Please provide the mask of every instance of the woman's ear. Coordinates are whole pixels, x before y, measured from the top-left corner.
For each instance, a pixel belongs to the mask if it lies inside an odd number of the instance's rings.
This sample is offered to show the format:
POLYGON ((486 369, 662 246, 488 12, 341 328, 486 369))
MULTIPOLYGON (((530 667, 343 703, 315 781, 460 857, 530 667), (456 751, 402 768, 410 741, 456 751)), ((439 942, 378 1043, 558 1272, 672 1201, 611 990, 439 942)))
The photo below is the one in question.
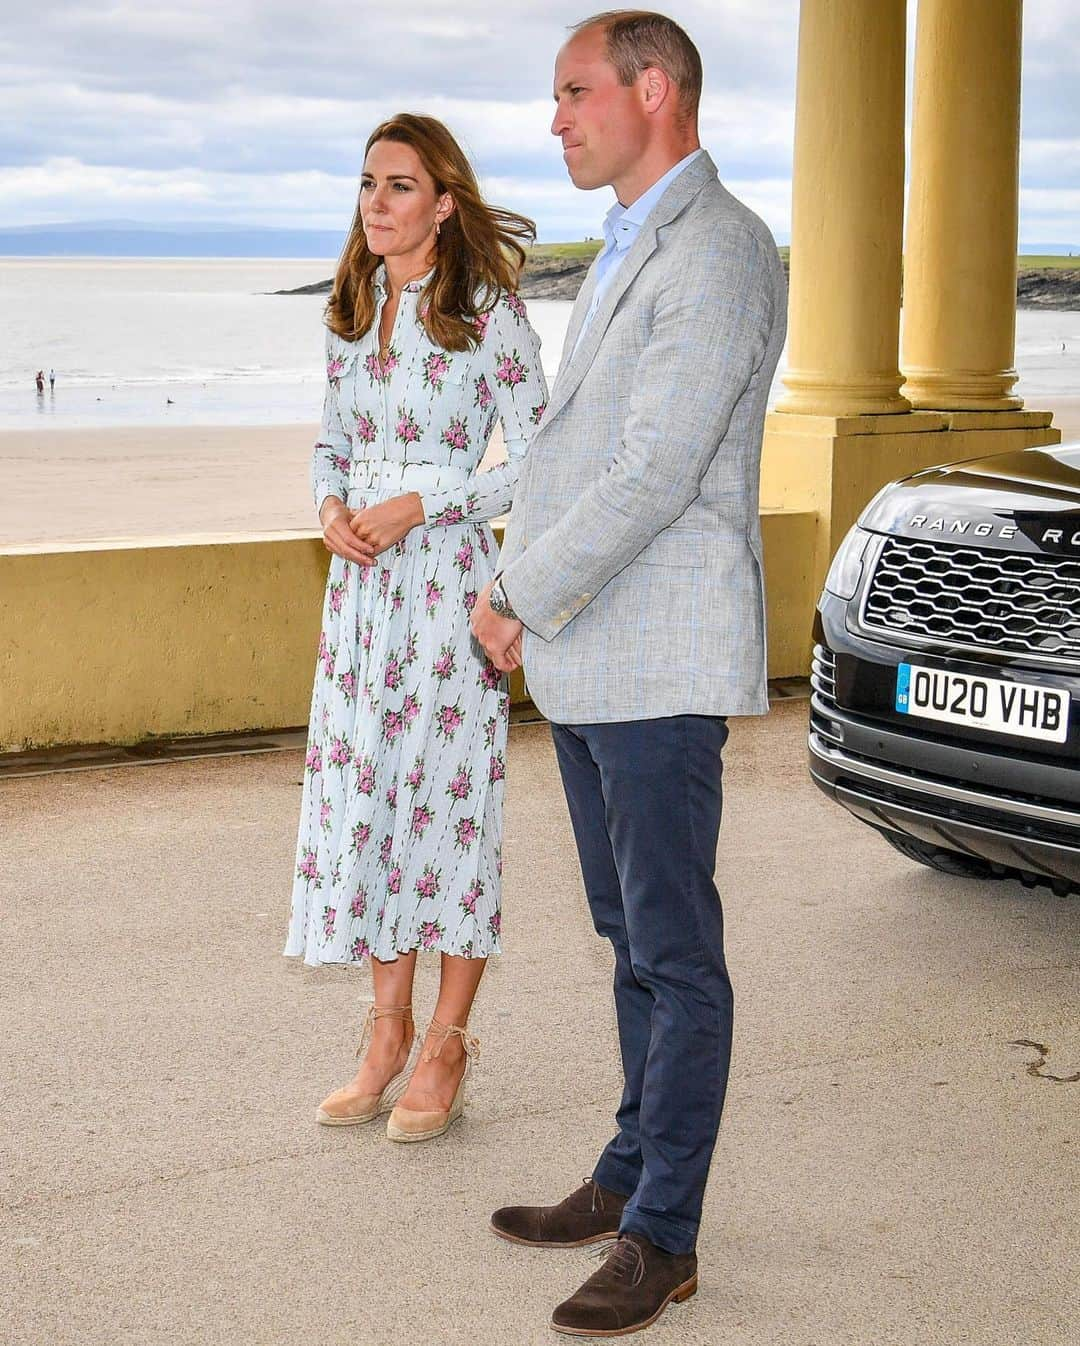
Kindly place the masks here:
POLYGON ((442 223, 453 213, 456 208, 454 200, 451 194, 447 192, 442 194, 439 198, 436 208, 436 219, 438 223, 442 223))

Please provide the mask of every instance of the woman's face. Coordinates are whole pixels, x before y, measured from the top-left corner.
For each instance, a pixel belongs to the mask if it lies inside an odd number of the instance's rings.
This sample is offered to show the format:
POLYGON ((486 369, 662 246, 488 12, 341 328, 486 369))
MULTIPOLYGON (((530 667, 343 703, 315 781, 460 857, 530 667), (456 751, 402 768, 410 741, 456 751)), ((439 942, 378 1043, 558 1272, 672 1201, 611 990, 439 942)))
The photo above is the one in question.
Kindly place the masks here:
POLYGON ((360 188, 360 212, 367 243, 371 252, 384 257, 404 257, 415 254, 425 260, 434 248, 436 222, 441 223, 452 211, 452 198, 447 194, 438 195, 434 181, 411 146, 381 139, 371 146, 365 161, 360 188))

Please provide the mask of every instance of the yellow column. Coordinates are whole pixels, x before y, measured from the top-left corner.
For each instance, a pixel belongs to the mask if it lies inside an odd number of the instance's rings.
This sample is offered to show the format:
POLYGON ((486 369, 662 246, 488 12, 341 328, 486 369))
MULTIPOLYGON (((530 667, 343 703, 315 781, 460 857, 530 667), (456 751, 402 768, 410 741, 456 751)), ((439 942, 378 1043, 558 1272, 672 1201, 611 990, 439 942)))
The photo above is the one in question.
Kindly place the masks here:
POLYGON ((1014 367, 1021 40, 1021 0, 920 0, 917 23, 912 159, 905 280, 903 364, 907 379, 904 391, 914 406, 927 409, 1010 410, 1023 405, 1011 392, 1018 375, 1014 367))
MULTIPOLYGON (((837 544, 875 491, 885 483, 934 464, 1061 442, 1049 412, 1011 410, 1015 238, 1016 64, 1019 52, 1018 0, 920 0, 920 44, 916 139, 918 204, 912 206, 905 323, 908 374, 948 371, 952 384, 996 374, 992 401, 916 400, 917 411, 898 392, 897 359, 901 254, 905 8, 901 0, 802 0, 797 95, 788 392, 767 419, 761 466, 761 504, 771 514, 774 541, 768 579, 773 614, 777 576, 807 572, 806 589, 816 598, 837 544), (965 296, 944 315, 933 307, 938 294, 965 296), (816 520, 812 539, 800 528, 807 512, 816 520), (1005 107, 993 105, 999 86, 1006 88, 1005 107)), ((800 612, 795 602, 783 608, 785 672, 805 672, 810 664, 813 600, 800 612)))
POLYGON ((904 412, 910 405, 899 393, 898 351, 904 175, 905 0, 802 0, 800 12, 793 191, 787 390, 776 409, 782 412, 835 416, 904 412))

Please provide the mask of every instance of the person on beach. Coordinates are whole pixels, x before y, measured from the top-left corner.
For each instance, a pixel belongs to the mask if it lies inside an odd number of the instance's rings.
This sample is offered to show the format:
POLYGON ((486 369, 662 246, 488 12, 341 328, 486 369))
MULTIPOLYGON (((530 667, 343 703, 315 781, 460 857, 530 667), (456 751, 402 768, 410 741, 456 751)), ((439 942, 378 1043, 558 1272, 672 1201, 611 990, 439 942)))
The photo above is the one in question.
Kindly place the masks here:
POLYGON ((35 375, 36 389, 39 395, 43 394, 44 390, 44 372, 40 368, 35 375))
POLYGON ((553 133, 561 139, 569 176, 580 189, 613 186, 617 198, 604 223, 604 244, 574 305, 559 372, 520 479, 497 576, 475 605, 472 627, 497 667, 510 668, 522 647, 530 695, 550 721, 594 926, 614 946, 615 998, 624 1082, 616 1132, 584 1185, 557 1205, 504 1207, 491 1217, 495 1234, 533 1247, 571 1247, 607 1238, 618 1239, 600 1269, 552 1314, 552 1327, 572 1335, 619 1335, 642 1328, 697 1289, 696 1239, 729 1070, 733 999, 724 957, 722 908, 714 881, 726 717, 767 711, 763 586, 758 506, 759 459, 767 396, 785 336, 785 282, 780 258, 766 225, 724 188, 696 133, 702 74, 699 53, 683 30, 662 14, 614 10, 577 25, 555 61, 553 133))
POLYGON ((356 212, 327 307, 327 387, 321 433, 313 455, 314 497, 331 558, 318 651, 286 954, 317 964, 371 964, 374 996, 358 1051, 364 1055, 354 1079, 322 1101, 316 1119, 326 1125, 358 1125, 390 1111, 386 1134, 399 1142, 440 1136, 461 1113, 464 1078, 478 1045, 466 1028, 487 957, 500 951, 501 848, 508 700, 506 681, 469 633, 470 610, 494 570, 494 539, 488 521, 508 509, 532 429, 543 414, 546 395, 539 343, 516 291, 532 222, 484 202, 468 160, 446 127, 432 118, 403 113, 377 127, 368 140, 356 212), (412 987, 418 949, 441 955, 441 979, 434 1016, 423 1038, 413 1030, 412 987), (501 420, 508 461, 483 472, 478 469, 496 422, 501 420))
POLYGON ((48 381, 49 379, 50 392, 54 391, 55 379, 55 370, 51 368, 49 372, 48 381))

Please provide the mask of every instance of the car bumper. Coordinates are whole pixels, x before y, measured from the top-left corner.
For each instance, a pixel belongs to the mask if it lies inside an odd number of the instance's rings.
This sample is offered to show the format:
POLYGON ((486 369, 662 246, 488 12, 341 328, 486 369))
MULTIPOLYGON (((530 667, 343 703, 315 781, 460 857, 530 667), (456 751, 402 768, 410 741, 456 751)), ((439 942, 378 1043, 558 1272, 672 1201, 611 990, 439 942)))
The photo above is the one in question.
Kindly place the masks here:
MULTIPOLYGON (((998 740, 987 734, 969 734, 944 726, 917 726, 893 714, 890 702, 897 664, 910 657, 912 652, 878 644, 847 629, 843 606, 825 596, 813 666, 809 750, 811 775, 820 788, 854 815, 873 827, 912 836, 933 846, 979 858, 1001 869, 1019 871, 1062 885, 1080 887, 1080 777, 1075 750, 1075 722, 1069 744, 1048 749, 998 740)), ((1077 714, 1079 681, 1067 677, 1077 714)))
POLYGON ((994 865, 1080 886, 1080 812, 1026 805, 1015 810, 1016 801, 889 768, 880 763, 857 758, 812 730, 809 739, 810 770, 815 783, 856 817, 873 826, 912 836, 945 849, 981 858, 994 865))

